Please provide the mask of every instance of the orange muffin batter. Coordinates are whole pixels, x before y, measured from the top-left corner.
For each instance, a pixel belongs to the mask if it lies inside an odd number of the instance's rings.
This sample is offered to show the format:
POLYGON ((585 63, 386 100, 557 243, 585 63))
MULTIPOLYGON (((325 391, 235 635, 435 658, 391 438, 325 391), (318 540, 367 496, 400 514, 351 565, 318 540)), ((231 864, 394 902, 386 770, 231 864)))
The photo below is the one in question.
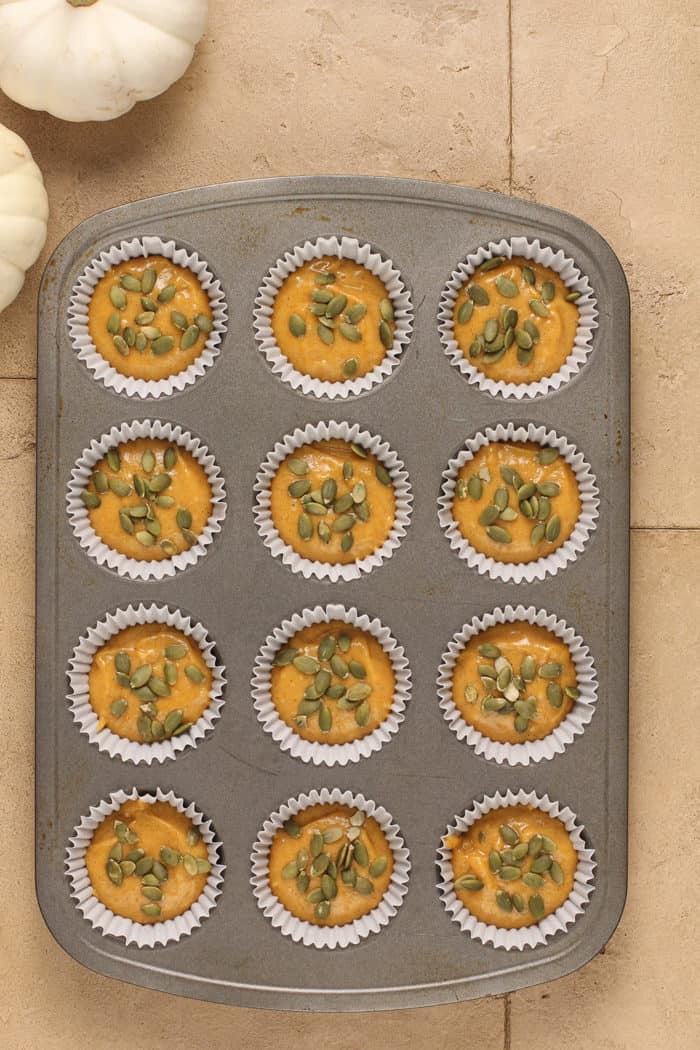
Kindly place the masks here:
POLYGON ((453 675, 452 688, 453 700, 465 721, 492 740, 509 743, 543 739, 566 717, 578 695, 575 670, 568 646, 553 633, 542 627, 521 622, 493 626, 470 639, 458 656, 453 675))
POLYGON ((524 563, 546 556, 565 542, 573 530, 581 510, 578 486, 573 470, 554 448, 531 443, 493 442, 481 448, 459 471, 452 508, 453 515, 463 537, 479 552, 501 562, 524 563))
POLYGON ((460 290, 453 312, 455 338, 463 354, 475 368, 497 381, 529 383, 551 375, 559 370, 573 349, 580 314, 575 304, 580 295, 568 288, 556 272, 539 264, 517 257, 510 260, 496 256, 482 265, 460 290))
POLYGON ((271 512, 273 521, 283 541, 304 557, 321 562, 344 563, 359 561, 383 545, 390 533, 394 523, 395 497, 391 478, 381 462, 362 448, 337 439, 307 445, 295 450, 280 466, 271 484, 271 512))
POLYGON ((395 680, 389 656, 371 634, 340 621, 316 624, 298 632, 276 656, 271 677, 271 695, 280 717, 304 739, 332 744, 340 744, 365 737, 386 719, 393 701, 395 680))
POLYGON ((277 346, 298 371, 320 380, 343 382, 371 371, 381 362, 392 345, 395 326, 393 306, 382 281, 361 264, 348 259, 324 257, 306 262, 286 278, 275 299, 271 324, 277 346))
POLYGON ((210 701, 211 673, 197 644, 179 630, 162 624, 141 624, 126 628, 108 640, 94 655, 88 678, 90 702, 99 718, 99 728, 106 727, 119 736, 134 741, 148 743, 179 735, 189 730, 208 706, 210 701))
POLYGON ((88 306, 88 331, 96 349, 119 373, 144 380, 159 380, 182 372, 199 356, 213 327, 213 315, 208 297, 194 273, 161 256, 153 256, 121 263, 111 268, 98 282, 88 306))
POLYGON ((456 895, 477 919, 501 928, 530 926, 557 910, 571 894, 577 863, 577 855, 567 831, 562 822, 531 806, 518 805, 494 810, 477 820, 466 833, 445 836, 444 845, 452 851, 452 864, 456 895))
POLYGON ((269 869, 270 888, 285 908, 300 919, 319 925, 334 926, 350 923, 376 907, 388 888, 393 868, 393 855, 382 829, 374 819, 343 805, 317 805, 308 807, 277 831, 270 848, 269 869))
POLYGON ((188 910, 200 896, 205 886, 210 866, 206 844, 187 816, 165 802, 148 803, 140 799, 126 801, 118 812, 109 816, 96 830, 86 852, 86 864, 93 891, 96 897, 115 914, 139 923, 150 924, 173 918, 188 910))
POLYGON ((187 450, 162 440, 149 438, 130 441, 111 449, 97 465, 82 495, 93 528, 106 545, 129 557, 139 560, 158 560, 169 558, 193 545, 205 527, 211 511, 211 490, 204 469, 187 450))

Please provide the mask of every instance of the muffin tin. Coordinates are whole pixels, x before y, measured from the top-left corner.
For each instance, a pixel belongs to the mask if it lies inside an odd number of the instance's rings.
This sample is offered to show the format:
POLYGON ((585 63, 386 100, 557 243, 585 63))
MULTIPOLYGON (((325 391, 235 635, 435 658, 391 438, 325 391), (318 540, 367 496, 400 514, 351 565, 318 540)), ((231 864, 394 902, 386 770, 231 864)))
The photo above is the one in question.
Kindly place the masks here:
POLYGON ((610 248, 594 230, 571 216, 537 205, 464 188, 392 179, 313 177, 248 182, 184 191, 114 209, 87 220, 64 240, 47 265, 39 297, 37 522, 36 857, 38 899, 47 924, 61 945, 79 962, 102 973, 156 989, 237 1005, 300 1010, 368 1010, 436 1004, 503 992, 560 976, 581 966, 603 947, 621 917, 626 884, 629 404, 629 300, 623 271, 610 248), (273 373, 255 342, 253 307, 266 273, 285 252, 308 239, 346 235, 368 243, 393 261, 412 296, 415 329, 395 371, 366 395, 333 402, 294 391, 273 373), (441 293, 460 260, 492 241, 520 235, 563 250, 590 280, 600 317, 591 353, 579 373, 553 393, 519 402, 480 392, 452 367, 441 343, 437 316, 441 293), (250 685, 257 654, 272 630, 286 617, 333 601, 380 619, 407 653, 414 685, 403 724, 378 753, 343 767, 316 768, 284 752, 258 721, 250 685), (404 904, 384 929, 364 942, 331 952, 281 937, 259 910, 251 885, 251 849, 264 822, 290 797, 335 786, 362 795, 390 811, 410 852, 411 873, 404 904), (442 653, 462 625, 505 604, 530 604, 570 623, 591 650, 600 686, 595 716, 564 753, 528 766, 506 767, 477 755, 451 732, 439 707, 437 677, 442 653), (584 550, 554 577, 517 584, 483 577, 457 557, 438 522, 442 473, 469 437, 488 427, 511 423, 552 428, 583 452, 599 486, 599 518, 584 550), (222 716, 206 739, 159 766, 133 765, 93 748, 72 720, 66 675, 73 648, 86 629, 117 608, 142 602, 166 605, 201 623, 213 640, 227 680, 222 716), (125 396, 99 383, 71 346, 67 313, 76 282, 92 258, 125 240, 148 236, 171 240, 202 258, 224 289, 229 314, 219 356, 187 390, 156 400, 125 396), (411 525, 390 557, 357 580, 331 582, 295 574, 265 547, 256 529, 254 484, 262 462, 285 434, 324 420, 346 421, 383 438, 405 464, 414 496, 411 525), (178 424, 205 443, 222 471, 229 506, 221 529, 197 563, 158 580, 129 580, 87 556, 70 528, 66 498, 71 471, 86 447, 111 428, 145 418, 178 424), (594 892, 576 923, 536 947, 507 952, 471 939, 445 914, 435 860, 446 825, 480 798, 509 790, 535 791, 572 810, 596 859, 594 892), (147 950, 92 929, 75 906, 65 870, 66 846, 82 816, 113 792, 134 787, 144 794, 159 789, 191 802, 211 821, 226 867, 222 896, 205 924, 180 942, 147 950))

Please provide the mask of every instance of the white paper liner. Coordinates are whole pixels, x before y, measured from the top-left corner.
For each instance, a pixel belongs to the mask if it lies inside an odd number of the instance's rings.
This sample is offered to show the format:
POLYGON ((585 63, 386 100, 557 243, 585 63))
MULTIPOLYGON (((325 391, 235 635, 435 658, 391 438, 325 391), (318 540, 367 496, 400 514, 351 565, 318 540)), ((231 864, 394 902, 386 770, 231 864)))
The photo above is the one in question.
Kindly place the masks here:
POLYGON ((72 470, 66 497, 69 521, 82 548, 99 564, 115 570, 119 576, 137 580, 160 580, 174 575, 178 571, 193 565, 205 554, 215 535, 219 532, 226 513, 226 495, 223 478, 213 456, 202 442, 180 426, 158 420, 146 420, 126 422, 95 439, 83 451, 72 470), (148 561, 129 558, 105 544, 92 527, 88 512, 80 495, 85 488, 97 463, 115 446, 139 438, 168 441, 187 450, 204 470, 210 485, 212 507, 208 522, 192 547, 167 559, 148 561))
POLYGON ((195 747, 215 725, 224 703, 222 693, 226 681, 223 668, 217 664, 214 652, 214 642, 200 623, 194 622, 178 610, 162 606, 141 604, 137 607, 131 605, 108 614, 81 636, 69 664, 68 676, 70 687, 68 698, 74 720, 89 741, 111 757, 139 764, 163 763, 189 747, 195 747), (143 743, 125 739, 106 727, 98 729, 98 717, 90 702, 88 679, 94 655, 108 641, 127 627, 154 623, 166 625, 180 631, 197 645, 212 676, 208 707, 186 733, 165 740, 143 743))
POLYGON ((566 748, 592 719, 597 698, 598 683, 594 665, 590 652, 580 636, 563 620, 533 606, 528 607, 507 605, 481 617, 475 617, 454 635, 442 657, 437 680, 440 707, 449 726, 460 740, 464 740, 480 755, 499 764, 506 763, 511 766, 523 765, 549 759, 563 753, 566 748), (498 742, 483 734, 465 720, 453 699, 453 675, 458 658, 470 639, 495 625, 522 622, 546 628, 567 645, 574 665, 579 696, 566 717, 545 738, 517 743, 498 742))
POLYGON ((544 580, 549 575, 554 575, 576 559, 583 550, 597 522, 599 501, 597 483, 589 465, 580 452, 562 436, 544 426, 529 424, 525 427, 509 423, 487 428, 467 440, 464 447, 455 458, 451 460, 443 474, 443 482, 438 503, 438 517, 452 548, 470 567, 491 578, 518 584, 544 580), (562 545, 545 557, 526 563, 502 562, 478 552, 461 533, 452 513, 452 508, 458 471, 486 444, 502 442, 531 442, 556 448, 574 472, 579 491, 581 510, 571 534, 562 545))
POLYGON ((405 710, 411 694, 411 672, 403 649, 379 619, 360 614, 357 609, 332 604, 325 607, 308 608, 284 621, 269 635, 256 658, 251 686, 255 709, 265 731, 270 734, 282 750, 297 758, 315 765, 344 766, 378 752, 397 732, 405 716, 405 710), (298 632, 313 625, 340 621, 369 633, 378 641, 390 659, 395 681, 393 702, 385 720, 365 737, 343 744, 330 744, 305 740, 282 720, 271 697, 271 675, 275 656, 298 632))
POLYGON ((294 389, 304 394, 331 399, 355 396, 365 393, 388 378, 399 363, 403 352, 410 340, 413 321, 413 311, 410 294, 393 262, 354 238, 333 236, 296 246, 275 263, 266 276, 258 292, 254 317, 255 338, 273 373, 294 389), (323 381, 297 370, 276 343, 271 324, 275 299, 286 278, 305 263, 325 256, 350 259, 361 264, 381 280, 394 307, 395 325, 393 345, 379 364, 363 376, 341 382, 323 381))
POLYGON ((78 357, 105 386, 121 394, 142 399, 165 397, 184 390, 202 376, 214 362, 220 351, 220 345, 227 328, 227 305, 221 285, 198 254, 177 246, 174 241, 164 241, 156 237, 149 236, 126 241, 112 246, 91 261, 81 274, 73 289, 68 310, 68 325, 71 342, 78 357), (88 327, 88 308, 96 286, 100 280, 112 267, 132 259, 148 257, 154 255, 162 256, 193 272, 208 297, 213 316, 213 329, 208 335, 202 351, 188 367, 175 375, 157 380, 145 380, 124 375, 112 366, 99 352, 92 341, 88 327))
POLYGON ((522 789, 516 792, 510 790, 484 797, 461 815, 456 817, 446 830, 445 835, 462 834, 477 820, 494 809, 517 805, 530 805, 561 821, 567 830, 578 857, 573 887, 569 896, 556 911, 530 926, 512 929, 503 929, 479 920, 471 914, 454 891, 451 851, 442 844, 438 851, 437 862, 440 878, 438 889, 447 912, 460 929, 484 944, 508 950, 521 950, 543 945, 558 932, 567 930, 582 913, 594 889, 593 879, 595 867, 594 850, 587 848, 583 834, 583 829, 572 810, 533 791, 527 792, 522 789))
POLYGON ((76 827, 66 852, 65 869, 71 885, 71 896, 76 902, 77 908, 91 925, 105 935, 122 939, 128 944, 149 948, 166 945, 188 935, 208 917, 215 906, 221 891, 225 866, 220 862, 222 845, 215 837, 210 820, 206 819, 192 803, 188 804, 171 791, 163 792, 159 787, 154 794, 140 793, 135 787, 129 791, 119 790, 90 808, 89 814, 84 816, 76 827), (207 847, 211 870, 201 895, 187 911, 176 917, 153 924, 143 924, 117 915, 98 900, 93 891, 85 862, 87 849, 97 828, 108 817, 119 810, 124 803, 138 797, 149 803, 166 802, 188 817, 200 833, 207 847))
POLYGON ((256 497, 254 516, 260 536, 274 557, 279 557, 286 566, 306 579, 313 577, 334 582, 355 580, 368 573, 391 557, 400 544, 410 523, 413 496, 407 471, 398 456, 382 438, 361 429, 359 424, 331 421, 323 421, 296 430, 279 441, 262 464, 254 486, 256 497), (389 472, 394 487, 395 503, 394 523, 385 542, 373 552, 358 561, 345 564, 321 562, 304 558, 282 539, 272 519, 270 508, 271 498, 271 484, 277 470, 286 457, 304 445, 327 440, 339 440, 357 444, 373 454, 389 472))
POLYGON ((559 389, 583 368, 592 350, 593 331, 598 327, 597 301, 588 279, 564 252, 541 244, 539 240, 530 241, 522 236, 490 243, 467 256, 452 273, 441 296, 438 312, 438 326, 444 350, 451 362, 467 379, 469 383, 490 394, 518 400, 543 395, 559 389), (557 273, 569 290, 582 293, 575 304, 579 312, 579 319, 571 352, 558 371, 539 380, 526 383, 496 381, 473 365, 460 347, 455 337, 453 316, 454 306, 460 290, 481 264, 494 256, 522 257, 547 267, 557 273))
POLYGON ((265 821, 254 844, 251 857, 252 869, 251 883, 258 905, 273 926, 295 942, 318 948, 343 948, 357 944, 363 939, 387 925, 400 906, 407 891, 410 869, 410 859, 398 826, 388 812, 381 806, 359 794, 337 788, 324 788, 290 799, 265 821), (349 923, 338 926, 319 926, 294 916, 273 893, 269 884, 269 853, 275 833, 288 820, 311 805, 344 805, 364 812, 367 816, 375 819, 383 831, 393 855, 394 865, 390 881, 384 896, 374 909, 349 923))

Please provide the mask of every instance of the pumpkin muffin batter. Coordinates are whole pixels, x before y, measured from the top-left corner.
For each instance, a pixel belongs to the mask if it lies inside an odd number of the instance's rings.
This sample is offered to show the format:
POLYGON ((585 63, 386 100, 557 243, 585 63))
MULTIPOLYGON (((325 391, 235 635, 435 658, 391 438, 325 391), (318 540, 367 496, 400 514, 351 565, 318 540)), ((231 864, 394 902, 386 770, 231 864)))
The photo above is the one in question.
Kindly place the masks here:
POLYGON ((294 451, 279 467, 271 485, 271 513, 273 521, 283 541, 305 558, 325 563, 348 563, 361 560, 383 545, 394 525, 395 497, 390 475, 381 462, 364 448, 339 440, 330 440, 306 445, 294 451))
POLYGON ((139 923, 150 924, 173 918, 187 911, 200 896, 206 884, 210 866, 206 845, 188 817, 166 802, 151 803, 138 799, 126 801, 119 811, 105 819, 96 830, 86 852, 86 864, 93 891, 96 897, 115 914, 139 923))
POLYGON ((460 469, 456 482, 452 513, 462 535, 475 550, 500 562, 523 563, 545 557, 564 543, 572 533, 581 510, 578 486, 573 470, 555 448, 534 443, 492 442, 481 448, 460 469))
POLYGON ((285 908, 300 919, 319 925, 334 926, 348 924, 377 907, 388 887, 393 869, 393 855, 382 829, 376 821, 362 812, 342 805, 317 805, 307 807, 276 832, 270 849, 269 866, 270 888, 285 908))
POLYGON ((194 273, 161 256, 153 256, 121 263, 111 268, 98 282, 88 306, 88 331, 97 351, 121 374, 144 380, 159 380, 182 372, 201 354, 213 325, 213 315, 208 296, 194 273))
POLYGON ((573 349, 580 314, 575 304, 580 294, 569 289, 556 272, 537 263, 521 258, 495 257, 483 263, 460 290, 453 311, 455 338, 464 356, 477 369, 495 381, 530 383, 551 375, 559 370, 573 349))
POLYGON ((139 560, 163 560, 191 547, 205 528, 211 511, 211 490, 204 469, 186 449, 163 440, 146 438, 129 441, 114 448, 96 465, 90 480, 81 495, 88 510, 92 527, 105 544, 126 556, 139 560))
POLYGON ((303 739, 331 744, 342 744, 366 736, 385 720, 392 706, 395 681, 390 659, 378 641, 369 633, 340 621, 313 625, 298 632, 275 657, 271 678, 271 696, 281 718, 303 739))
POLYGON ((445 836, 444 845, 451 850, 455 891, 458 898, 477 919, 501 928, 513 928, 533 925, 559 908, 572 892, 578 857, 563 822, 529 805, 520 805, 494 810, 481 817, 464 833, 445 836))
POLYGON ((98 716, 100 729, 105 727, 119 736, 133 741, 149 743, 180 735, 188 731, 210 704, 211 672, 204 660, 199 646, 183 633, 170 626, 154 623, 128 627, 109 639, 94 655, 88 678, 90 703, 98 716))
POLYGON ((369 373, 381 362, 392 345, 395 326, 393 306, 382 281, 361 264, 349 259, 324 257, 306 262, 286 278, 275 299, 271 324, 276 343, 297 371, 320 380, 343 382, 369 373))
POLYGON ((545 738, 566 717, 578 695, 575 670, 568 646, 553 633, 542 627, 521 621, 493 626, 470 639, 458 656, 453 673, 452 692, 454 703, 467 723, 492 740, 508 743, 515 743, 545 738))

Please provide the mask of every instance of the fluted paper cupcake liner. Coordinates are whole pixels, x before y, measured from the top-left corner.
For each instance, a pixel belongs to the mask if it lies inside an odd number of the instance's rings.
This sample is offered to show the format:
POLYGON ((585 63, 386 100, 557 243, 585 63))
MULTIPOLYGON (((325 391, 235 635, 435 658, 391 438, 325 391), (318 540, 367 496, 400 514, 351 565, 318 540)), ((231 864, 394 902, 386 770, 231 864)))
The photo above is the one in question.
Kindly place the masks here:
POLYGON ((441 296, 438 312, 438 326, 444 350, 451 362, 467 379, 469 383, 492 395, 519 400, 543 395, 559 389, 578 373, 585 364, 592 350, 593 333, 598 326, 597 302, 588 279, 564 252, 523 237, 514 237, 490 243, 467 256, 452 273, 441 296), (572 348, 566 360, 555 373, 532 382, 516 383, 493 379, 473 365, 456 340, 454 329, 454 307, 460 290, 482 263, 495 256, 522 257, 547 267, 557 273, 568 289, 581 293, 575 304, 580 314, 572 348))
POLYGON ((213 910, 221 891, 225 867, 221 862, 221 844, 215 837, 211 822, 202 815, 192 803, 188 804, 171 791, 163 792, 159 787, 154 794, 140 793, 133 787, 130 791, 118 790, 92 808, 76 827, 66 852, 65 868, 70 884, 71 895, 83 917, 104 935, 122 939, 129 945, 152 948, 178 941, 200 926, 213 910), (143 924, 117 915, 98 900, 93 891, 85 861, 86 853, 96 829, 111 815, 117 812, 124 803, 137 797, 149 803, 165 802, 187 816, 199 831, 206 846, 211 867, 206 884, 200 896, 188 910, 173 918, 152 924, 143 924))
POLYGON ((255 338, 273 373, 294 389, 308 395, 333 399, 359 395, 368 392, 388 378, 400 362, 402 354, 409 342, 413 323, 413 311, 410 294, 394 264, 369 246, 353 238, 332 236, 328 238, 323 237, 296 246, 277 261, 267 274, 258 292, 254 317, 255 338), (317 379, 296 369, 277 344, 271 325, 275 299, 286 278, 305 263, 325 256, 350 259, 362 265, 381 280, 394 307, 395 327, 393 344, 379 364, 363 376, 340 382, 317 379))
POLYGON ((147 236, 115 244, 91 260, 78 279, 72 291, 68 313, 68 324, 71 341, 78 357, 105 386, 120 394, 143 399, 165 397, 184 390, 202 376, 214 362, 220 351, 220 346, 227 329, 227 304, 219 280, 215 278, 206 262, 196 253, 177 246, 174 241, 164 241, 157 237, 147 236), (88 309, 95 288, 103 276, 121 263, 154 255, 163 256, 181 267, 189 269, 196 277, 208 297, 213 316, 213 329, 208 335, 202 351, 188 367, 175 375, 157 380, 146 380, 124 375, 112 366, 95 347, 88 329, 88 309))
POLYGON ((405 535, 411 518, 413 497, 407 471, 398 456, 382 438, 361 429, 359 425, 333 421, 322 421, 296 430, 279 441, 263 463, 257 476, 254 488, 256 495, 254 514, 259 534, 274 557, 279 557, 288 568, 304 577, 348 582, 370 572, 392 556, 405 535), (326 563, 305 558, 282 539, 271 515, 271 484, 276 472, 287 456, 304 445, 327 440, 339 440, 357 444, 376 456, 390 474, 394 489, 395 503, 394 523, 385 542, 373 552, 358 561, 347 563, 326 563))
POLYGON ((443 474, 443 482, 438 503, 438 517, 452 548, 470 567, 491 578, 518 584, 544 580, 549 575, 554 575, 576 559, 583 551, 590 535, 596 526, 599 504, 597 483, 589 465, 577 448, 553 430, 533 424, 522 426, 509 423, 487 428, 467 440, 464 447, 455 458, 451 460, 443 474), (562 545, 548 555, 527 563, 502 562, 478 552, 461 533, 452 512, 457 476, 464 464, 471 460, 479 449, 491 443, 504 442, 529 442, 556 448, 572 469, 578 486, 581 510, 571 534, 562 545))
POLYGON ((376 753, 396 734, 405 717, 405 710, 411 694, 411 672, 403 649, 379 619, 360 614, 356 608, 330 604, 307 609, 282 622, 268 637, 257 656, 251 684, 255 710, 264 729, 289 755, 315 765, 344 766, 376 753), (271 696, 271 676, 275 656, 298 632, 313 625, 341 621, 368 633, 378 641, 390 659, 394 677, 394 692, 392 705, 384 721, 370 733, 360 739, 341 744, 330 744, 304 739, 281 718, 271 696))
POLYGON ((458 739, 466 741, 477 753, 489 760, 514 766, 538 762, 562 754, 592 719, 597 698, 598 683, 594 665, 590 652, 580 636, 563 620, 533 606, 507 605, 481 617, 475 617, 454 635, 442 657, 437 682, 440 707, 448 724, 458 739), (460 654, 471 639, 495 625, 522 622, 547 629, 567 645, 576 673, 576 683, 579 694, 567 716, 545 738, 517 743, 500 742, 491 739, 466 721, 453 699, 453 676, 460 654))
POLYGON ((225 683, 224 669, 216 663, 214 644, 204 627, 179 611, 165 606, 139 604, 136 608, 133 604, 109 613, 82 636, 73 651, 68 670, 70 708, 75 722, 89 741, 111 757, 139 764, 163 763, 167 759, 174 758, 185 749, 197 746, 212 729, 219 718, 224 702, 222 694, 225 683), (107 727, 99 728, 97 714, 90 703, 89 674, 95 654, 110 639, 125 629, 140 624, 162 624, 176 629, 196 643, 212 676, 208 706, 187 732, 166 740, 143 743, 130 740, 120 736, 107 727))
POLYGON ((71 473, 67 494, 67 506, 69 521, 81 546, 98 564, 116 571, 119 576, 141 581, 162 579, 173 576, 178 571, 193 565, 205 554, 215 535, 220 531, 226 512, 226 492, 220 470, 213 456, 202 442, 180 426, 158 420, 152 421, 147 419, 120 424, 91 442, 78 459, 71 473), (169 558, 151 561, 129 558, 107 545, 94 530, 81 496, 97 463, 115 446, 139 438, 167 441, 186 449, 202 467, 210 485, 212 506, 208 522, 192 547, 169 558))
POLYGON ((511 929, 505 929, 484 922, 473 916, 455 893, 450 849, 443 845, 438 849, 437 864, 440 878, 438 888, 443 903, 452 920, 475 940, 508 950, 521 950, 543 945, 557 933, 566 931, 582 913, 594 889, 594 851, 586 846, 582 827, 571 809, 533 791, 509 791, 484 797, 460 816, 456 816, 445 832, 445 836, 464 833, 482 816, 498 808, 519 805, 530 805, 561 821, 567 830, 578 859, 572 891, 567 899, 551 914, 530 926, 511 929))
POLYGON ((358 944, 361 940, 385 927, 397 912, 407 891, 410 869, 410 859, 398 826, 386 809, 361 795, 346 790, 322 788, 291 799, 265 821, 254 845, 251 858, 252 870, 251 884, 259 907, 275 928, 295 942, 300 942, 308 947, 336 949, 358 944), (269 855, 274 836, 285 822, 310 806, 338 804, 354 808, 375 819, 381 828, 392 851, 394 866, 387 890, 378 905, 368 913, 346 924, 337 926, 319 926, 294 916, 273 893, 269 884, 269 855))

